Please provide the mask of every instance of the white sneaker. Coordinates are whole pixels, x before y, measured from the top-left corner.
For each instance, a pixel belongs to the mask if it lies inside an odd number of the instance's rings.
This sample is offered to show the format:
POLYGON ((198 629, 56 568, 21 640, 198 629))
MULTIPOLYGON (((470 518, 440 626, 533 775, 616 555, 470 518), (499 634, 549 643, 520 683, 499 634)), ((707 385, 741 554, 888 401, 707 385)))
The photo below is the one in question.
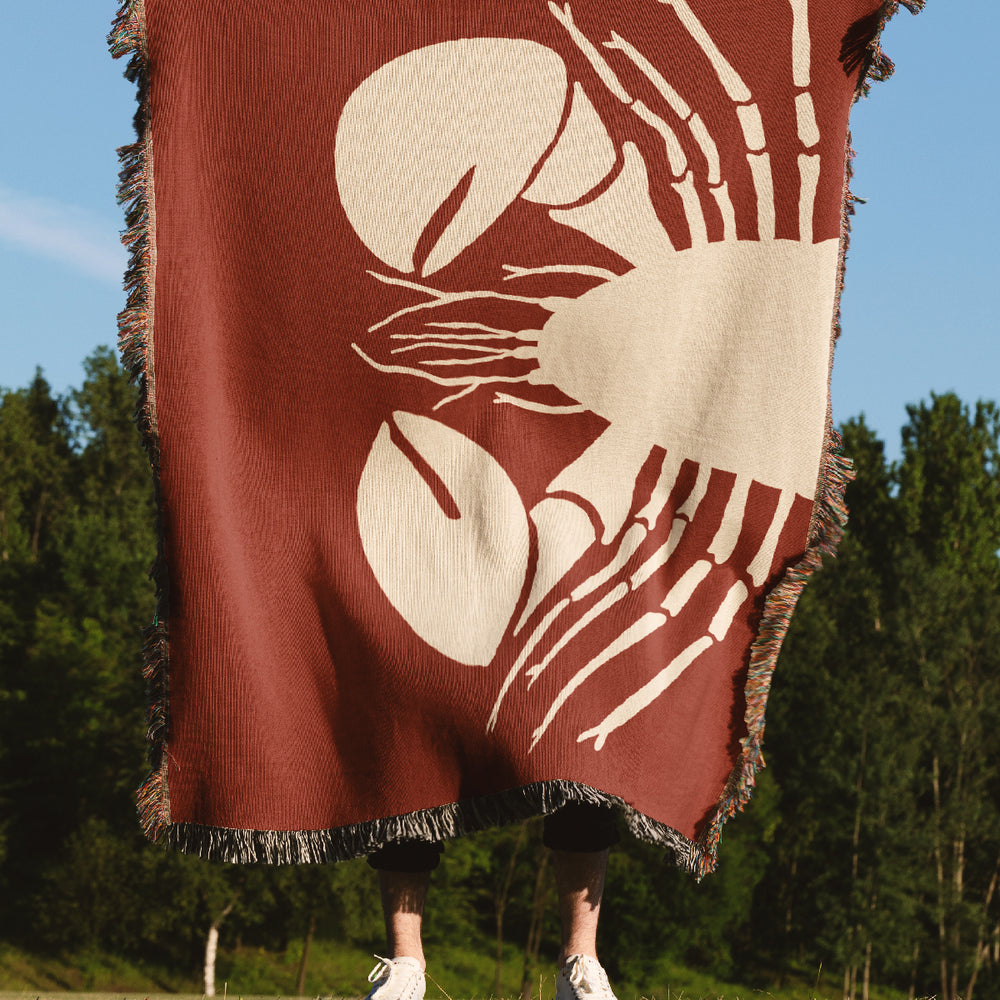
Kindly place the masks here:
POLYGON ((556 1000, 616 1000, 605 971, 596 958, 584 955, 575 955, 569 957, 557 976, 556 1000))
POLYGON ((374 984, 364 1000, 423 1000, 425 992, 425 974, 417 959, 409 957, 390 959, 375 955, 379 962, 368 976, 368 981, 374 984))

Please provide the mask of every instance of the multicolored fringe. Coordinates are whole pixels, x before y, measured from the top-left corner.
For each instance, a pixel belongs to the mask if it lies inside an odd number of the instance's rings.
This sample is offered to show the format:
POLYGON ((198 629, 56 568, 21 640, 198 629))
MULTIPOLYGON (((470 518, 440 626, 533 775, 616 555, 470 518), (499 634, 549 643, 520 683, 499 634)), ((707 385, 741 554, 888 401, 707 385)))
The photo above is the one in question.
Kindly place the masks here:
POLYGON ((912 14, 918 14, 925 6, 927 0, 883 0, 875 25, 875 29, 865 50, 864 56, 861 62, 859 80, 854 100, 868 96, 872 82, 881 82, 889 78, 894 71, 894 64, 881 48, 881 35, 887 23, 897 13, 900 6, 904 7, 912 14))
POLYGON ((167 722, 168 664, 168 593, 160 487, 160 453, 156 417, 152 330, 153 326, 155 267, 153 172, 144 9, 142 0, 125 0, 117 13, 107 40, 113 58, 130 57, 124 76, 137 85, 137 109, 134 120, 136 141, 117 150, 121 165, 117 199, 125 208, 126 229, 121 240, 129 250, 129 264, 125 275, 126 307, 118 314, 119 348, 122 364, 138 390, 135 418, 152 471, 157 515, 157 553, 150 571, 156 590, 156 608, 152 623, 143 630, 143 675, 147 684, 147 743, 152 772, 136 792, 142 828, 153 841, 161 837, 170 824, 165 777, 165 745, 167 722))
MULTIPOLYGON (((795 606, 810 576, 822 566, 822 555, 835 555, 847 520, 845 490, 854 477, 853 463, 841 453, 841 439, 828 414, 824 455, 809 534, 809 544, 803 557, 767 595, 756 641, 752 647, 745 692, 747 734, 741 742, 742 750, 716 811, 703 836, 698 839, 694 872, 699 879, 715 870, 722 825, 749 802, 758 770, 766 765, 761 748, 763 737, 766 705, 773 673, 795 606)), ((895 66, 881 48, 881 34, 901 5, 915 15, 924 8, 926 0, 884 0, 873 20, 862 26, 866 43, 854 54, 846 41, 842 57, 848 71, 859 71, 854 102, 868 95, 872 83, 884 81, 892 75, 895 66)), ((845 154, 842 221, 831 345, 841 336, 841 301, 851 226, 857 200, 850 189, 855 154, 848 131, 845 154)))
POLYGON ((721 830, 726 821, 742 809, 751 798, 757 771, 765 766, 761 746, 763 738, 766 706, 773 672, 797 602, 811 574, 822 567, 822 555, 834 555, 847 520, 845 493, 848 484, 854 477, 852 461, 841 454, 841 439, 837 431, 829 425, 823 473, 815 506, 814 522, 815 532, 802 559, 787 570, 783 578, 769 593, 766 599, 757 637, 752 647, 745 690, 747 735, 741 740, 742 749, 714 815, 698 844, 698 858, 694 873, 699 879, 715 870, 721 830))

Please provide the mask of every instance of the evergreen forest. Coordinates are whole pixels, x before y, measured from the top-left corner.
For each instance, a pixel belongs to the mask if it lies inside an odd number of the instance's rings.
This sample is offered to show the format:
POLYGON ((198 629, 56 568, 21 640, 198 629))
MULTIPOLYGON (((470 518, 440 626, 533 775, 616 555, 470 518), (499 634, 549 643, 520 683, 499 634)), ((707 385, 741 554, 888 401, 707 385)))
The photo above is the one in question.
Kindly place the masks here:
MULTIPOLYGON (((718 871, 700 882, 674 869, 657 849, 626 839, 613 851, 600 933, 602 957, 621 998, 666 996, 667 970, 681 965, 766 990, 807 982, 802 996, 984 998, 1000 998, 1000 412, 994 404, 935 394, 909 407, 898 462, 886 462, 884 445, 859 417, 843 424, 844 450, 858 470, 847 496, 851 514, 839 552, 806 587, 776 670, 768 712, 764 769, 751 804, 724 830, 718 871)), ((181 855, 149 844, 138 829, 133 792, 145 773, 145 695, 140 670, 140 629, 151 617, 155 597, 148 574, 155 552, 152 481, 133 421, 135 393, 109 348, 88 357, 82 387, 55 395, 40 371, 27 387, 0 390, 0 945, 38 956, 106 955, 176 976, 200 991, 207 946, 218 942, 220 977, 239 952, 297 956, 284 992, 360 995, 366 965, 341 982, 319 982, 309 969, 309 947, 368 955, 384 946, 375 875, 362 861, 326 866, 228 866, 181 855)), ((426 927, 428 954, 465 948, 485 963, 459 996, 537 996, 539 973, 553 964, 559 945, 551 872, 534 821, 451 843, 432 884, 426 927)))

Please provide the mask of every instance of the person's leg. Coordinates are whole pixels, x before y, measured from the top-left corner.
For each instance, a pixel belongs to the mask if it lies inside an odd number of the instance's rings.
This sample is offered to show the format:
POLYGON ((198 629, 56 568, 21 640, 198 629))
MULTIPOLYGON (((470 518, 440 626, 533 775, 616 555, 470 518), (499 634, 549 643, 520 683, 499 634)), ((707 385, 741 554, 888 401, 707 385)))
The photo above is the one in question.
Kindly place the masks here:
POLYGON ((562 941, 557 979, 556 1000, 615 1000, 608 978, 597 957, 597 931, 604 888, 610 847, 618 841, 616 809, 575 803, 545 817, 542 841, 552 850, 560 910, 562 941))
POLYGON ((555 849, 553 853, 554 870, 559 902, 562 938, 559 966, 562 967, 570 956, 577 955, 597 956, 597 944, 596 937, 609 853, 608 849, 592 852, 581 852, 555 849))
POLYGON ((443 844, 418 841, 387 844, 367 858, 368 864, 378 871, 387 942, 387 958, 394 959, 406 957, 416 959, 422 970, 426 966, 422 945, 421 931, 424 908, 431 871, 438 865, 443 848, 443 844))
POLYGON ((440 843, 406 842, 387 845, 368 857, 368 864, 378 871, 387 942, 387 953, 369 975, 370 989, 365 1000, 423 1000, 425 989, 425 961, 422 947, 421 928, 425 901, 431 872, 438 864, 442 848, 440 843))
POLYGON ((561 967, 571 955, 582 954, 597 958, 596 937, 610 847, 618 841, 617 812, 614 808, 577 803, 564 807, 544 818, 543 843, 552 850, 556 883, 559 900, 562 936, 561 967))
POLYGON ((380 870, 379 878, 387 942, 387 957, 393 959, 408 957, 417 959, 422 969, 427 967, 422 947, 421 931, 422 919, 430 875, 429 870, 418 873, 380 870))

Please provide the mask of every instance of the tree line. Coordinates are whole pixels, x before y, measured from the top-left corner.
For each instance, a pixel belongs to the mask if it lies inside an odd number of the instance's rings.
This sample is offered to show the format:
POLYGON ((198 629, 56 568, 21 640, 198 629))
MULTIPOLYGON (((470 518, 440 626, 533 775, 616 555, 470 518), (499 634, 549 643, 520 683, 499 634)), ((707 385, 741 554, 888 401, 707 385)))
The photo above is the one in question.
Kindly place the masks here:
MULTIPOLYGON (((844 449, 858 469, 847 495, 851 516, 839 553, 805 589, 780 658, 769 704, 765 748, 768 764, 749 809, 725 828, 718 872, 699 883, 675 870, 655 847, 627 841, 613 852, 602 921, 601 953, 614 980, 643 989, 666 958, 766 986, 822 967, 826 989, 864 1000, 877 983, 944 1000, 1000 996, 1000 413, 991 401, 967 405, 951 393, 909 406, 899 462, 886 462, 883 444, 860 417, 843 424, 844 449)), ((138 627, 151 616, 154 511, 149 471, 132 422, 135 395, 110 349, 89 356, 81 388, 55 395, 39 371, 29 386, 0 391, 0 938, 38 952, 94 950, 197 972, 216 945, 240 941, 280 951, 293 939, 304 942, 298 987, 302 991, 310 941, 316 936, 379 950, 382 928, 374 875, 363 863, 277 868, 212 864, 154 847, 138 832, 132 792, 144 774, 144 693, 138 665, 138 627)), ((458 940, 497 957, 497 967, 517 958, 525 997, 557 949, 554 887, 533 821, 453 842, 436 877, 427 925, 428 944, 458 940)))

